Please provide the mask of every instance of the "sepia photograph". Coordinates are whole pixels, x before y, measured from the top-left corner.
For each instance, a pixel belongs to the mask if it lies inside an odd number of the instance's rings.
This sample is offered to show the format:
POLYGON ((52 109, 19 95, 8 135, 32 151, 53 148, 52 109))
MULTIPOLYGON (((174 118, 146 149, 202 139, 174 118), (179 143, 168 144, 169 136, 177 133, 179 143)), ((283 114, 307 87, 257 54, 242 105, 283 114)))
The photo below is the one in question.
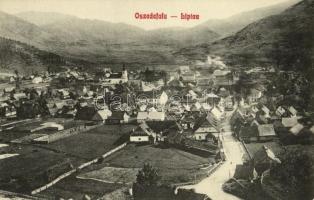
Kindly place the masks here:
POLYGON ((243 200, 314 200, 314 0, 0 0, 0 200, 243 200))

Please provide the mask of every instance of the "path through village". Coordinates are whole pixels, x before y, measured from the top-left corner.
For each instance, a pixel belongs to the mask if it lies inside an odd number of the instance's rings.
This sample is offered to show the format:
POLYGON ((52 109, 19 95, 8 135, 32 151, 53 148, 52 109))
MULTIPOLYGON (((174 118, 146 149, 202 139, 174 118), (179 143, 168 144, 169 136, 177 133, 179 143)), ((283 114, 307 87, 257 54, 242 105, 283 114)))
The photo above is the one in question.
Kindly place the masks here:
POLYGON ((242 158, 245 153, 245 151, 241 143, 234 138, 230 129, 230 123, 229 123, 232 112, 228 112, 225 120, 222 127, 224 131, 221 134, 221 139, 226 157, 226 161, 212 174, 207 178, 206 178, 197 184, 193 185, 182 186, 181 188, 190 189, 195 189, 196 192, 199 193, 207 194, 211 199, 216 200, 239 200, 240 198, 224 192, 222 189, 222 185, 231 178, 233 177, 235 170, 237 164, 242 164, 242 158))

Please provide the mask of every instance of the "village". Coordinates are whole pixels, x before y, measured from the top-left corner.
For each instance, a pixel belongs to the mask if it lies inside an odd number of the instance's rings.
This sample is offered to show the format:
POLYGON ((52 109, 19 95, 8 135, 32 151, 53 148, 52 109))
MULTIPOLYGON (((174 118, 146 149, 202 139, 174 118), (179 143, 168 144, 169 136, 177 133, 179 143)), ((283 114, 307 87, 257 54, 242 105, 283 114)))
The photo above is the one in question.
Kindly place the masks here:
MULTIPOLYGON (((299 145, 307 151, 313 151, 314 127, 311 114, 281 92, 287 88, 277 88, 273 80, 279 76, 295 85, 288 85, 288 89, 294 87, 297 92, 302 90, 302 77, 294 72, 277 71, 272 68, 257 68, 237 69, 229 67, 219 57, 208 56, 207 61, 160 70, 148 66, 137 70, 129 70, 126 64, 119 71, 109 67, 105 67, 95 73, 90 73, 74 68, 67 68, 62 71, 49 71, 45 73, 35 73, 29 76, 23 76, 16 71, 14 75, 3 78, 0 84, 0 189, 16 193, 31 195, 35 198, 91 199, 100 198, 114 199, 114 195, 131 195, 135 192, 129 191, 135 181, 138 170, 147 162, 159 169, 162 184, 176 188, 186 184, 197 191, 197 183, 223 170, 232 178, 224 185, 220 185, 221 191, 241 196, 250 183, 265 180, 260 185, 266 195, 276 196, 266 183, 269 170, 282 162, 277 156, 282 150, 299 145), (240 151, 232 154, 231 145, 237 145, 240 151), (231 163, 233 154, 240 158, 238 163, 231 163), (235 167, 224 169, 229 162, 235 167), (230 175, 230 169, 235 171, 230 175), (228 138, 233 142, 226 142, 228 138)), ((201 199, 212 198, 210 188, 197 198, 201 199)))

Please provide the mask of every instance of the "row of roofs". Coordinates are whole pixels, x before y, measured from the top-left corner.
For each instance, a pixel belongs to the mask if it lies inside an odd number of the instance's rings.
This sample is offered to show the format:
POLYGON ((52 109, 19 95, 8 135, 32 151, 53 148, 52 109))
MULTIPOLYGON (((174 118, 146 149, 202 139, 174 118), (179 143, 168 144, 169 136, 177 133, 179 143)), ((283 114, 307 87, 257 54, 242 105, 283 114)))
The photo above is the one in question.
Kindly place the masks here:
POLYGON ((231 120, 231 124, 234 131, 235 135, 246 142, 267 141, 278 139, 278 135, 281 140, 285 140, 294 136, 298 136, 302 137, 306 136, 308 139, 313 140, 314 132, 313 133, 314 127, 312 123, 308 121, 306 122, 302 121, 302 117, 299 115, 297 110, 293 106, 283 107, 285 106, 280 106, 275 110, 272 111, 264 105, 259 106, 252 106, 248 108, 239 108, 234 114, 231 120))

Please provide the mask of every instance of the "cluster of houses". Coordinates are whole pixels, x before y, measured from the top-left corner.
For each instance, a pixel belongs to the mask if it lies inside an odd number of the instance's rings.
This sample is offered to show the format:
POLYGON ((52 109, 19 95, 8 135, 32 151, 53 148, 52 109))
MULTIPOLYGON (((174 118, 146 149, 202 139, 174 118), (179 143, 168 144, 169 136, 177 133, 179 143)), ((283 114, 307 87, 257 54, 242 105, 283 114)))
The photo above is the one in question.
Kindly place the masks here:
POLYGON ((250 160, 242 165, 242 164, 237 165, 236 168, 235 173, 233 178, 239 180, 239 179, 251 181, 252 180, 258 180, 263 174, 264 173, 273 167, 281 164, 281 160, 275 155, 279 152, 275 152, 270 148, 265 145, 262 145, 250 158, 250 160))
MULTIPOLYGON (((142 80, 142 71, 133 71, 129 72, 124 68, 119 72, 114 72, 106 67, 101 73, 97 73, 94 77, 86 73, 70 70, 45 76, 49 82, 48 86, 27 88, 22 89, 14 87, 5 89, 0 99, 0 114, 2 118, 19 119, 44 117, 63 118, 90 121, 95 123, 116 124, 136 123, 139 127, 130 134, 130 142, 161 142, 178 140, 182 139, 207 143, 217 144, 217 138, 221 129, 220 123, 226 110, 232 110, 234 106, 234 100, 227 88, 234 82, 232 73, 225 69, 218 69, 208 78, 187 66, 181 66, 176 73, 167 73, 168 81, 162 77, 153 81, 142 80), (216 87, 208 87, 212 84, 216 87), (200 83, 204 83, 201 88, 200 83)), ((35 76, 32 83, 40 85, 42 76, 35 76)), ((162 73, 158 72, 156 77, 162 73)))
POLYGON ((308 144, 313 143, 314 133, 314 127, 311 120, 308 119, 292 105, 267 105, 267 103, 261 103, 262 94, 259 94, 253 101, 251 96, 247 98, 252 101, 247 101, 250 103, 245 103, 241 101, 231 120, 231 125, 233 129, 235 136, 246 143, 255 142, 279 141, 284 144, 295 144, 299 143, 304 144, 308 144))

